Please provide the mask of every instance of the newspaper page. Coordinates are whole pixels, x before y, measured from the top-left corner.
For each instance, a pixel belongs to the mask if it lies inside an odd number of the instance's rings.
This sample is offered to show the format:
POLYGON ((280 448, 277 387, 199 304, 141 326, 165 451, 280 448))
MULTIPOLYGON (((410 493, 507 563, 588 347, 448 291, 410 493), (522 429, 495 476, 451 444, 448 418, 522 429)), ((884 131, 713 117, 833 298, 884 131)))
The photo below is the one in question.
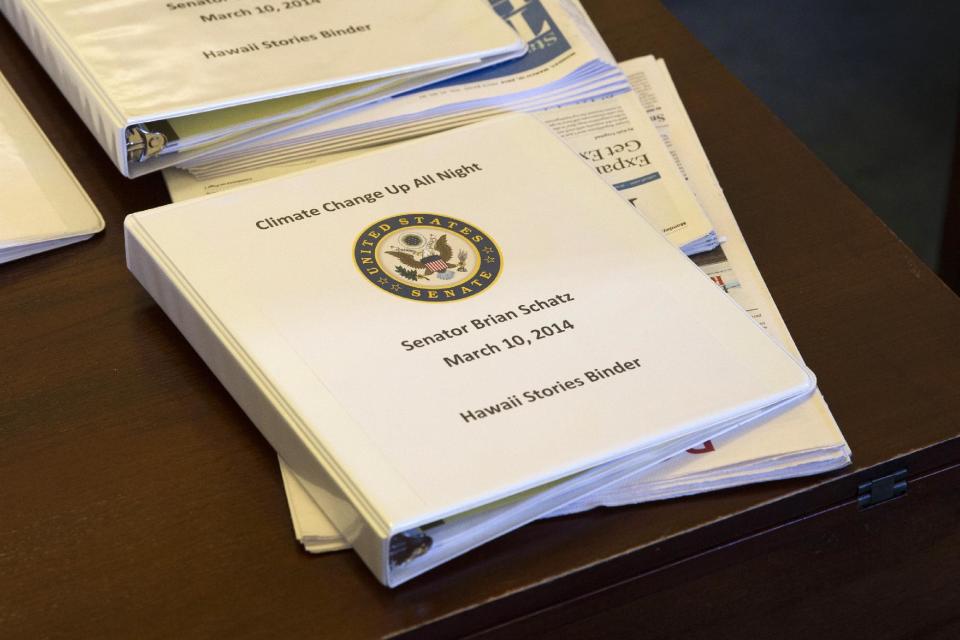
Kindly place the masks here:
POLYGON ((657 132, 646 116, 637 97, 631 93, 607 99, 544 111, 536 114, 609 184, 640 211, 643 217, 682 250, 712 234, 713 230, 699 203, 685 184, 682 176, 659 139, 657 132))
POLYGON ((706 159, 703 149, 663 61, 658 61, 652 56, 644 56, 621 63, 621 68, 627 75, 633 89, 660 135, 687 183, 708 217, 712 220, 719 218, 726 204, 722 191, 710 164, 706 159))

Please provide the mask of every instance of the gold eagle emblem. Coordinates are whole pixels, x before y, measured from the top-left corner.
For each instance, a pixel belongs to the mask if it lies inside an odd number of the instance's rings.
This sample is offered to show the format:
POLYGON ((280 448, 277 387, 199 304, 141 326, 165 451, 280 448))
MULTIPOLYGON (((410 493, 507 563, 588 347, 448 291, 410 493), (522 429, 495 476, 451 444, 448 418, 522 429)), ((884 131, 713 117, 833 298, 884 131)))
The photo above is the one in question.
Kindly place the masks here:
MULTIPOLYGON (((459 271, 466 271, 465 263, 468 256, 466 251, 458 251, 459 262, 452 262, 453 250, 447 239, 447 235, 443 234, 424 251, 421 258, 417 258, 413 253, 393 250, 383 252, 397 259, 409 269, 396 268, 398 273, 408 279, 416 281, 421 280, 429 280, 433 274, 445 274, 448 269, 455 269, 459 271)), ((437 275, 441 279, 448 279, 441 275, 437 275)))

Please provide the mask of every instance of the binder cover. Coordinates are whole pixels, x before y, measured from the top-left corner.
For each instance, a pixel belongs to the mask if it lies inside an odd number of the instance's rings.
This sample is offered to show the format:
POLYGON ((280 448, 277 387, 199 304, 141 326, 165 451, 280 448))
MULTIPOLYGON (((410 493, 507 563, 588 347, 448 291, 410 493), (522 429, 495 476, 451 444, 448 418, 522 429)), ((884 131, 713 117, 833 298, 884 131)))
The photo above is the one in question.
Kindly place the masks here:
POLYGON ((541 124, 528 116, 505 117, 260 184, 132 215, 126 221, 129 267, 295 472, 381 582, 393 586, 570 501, 737 426, 760 419, 813 392, 813 377, 541 124))

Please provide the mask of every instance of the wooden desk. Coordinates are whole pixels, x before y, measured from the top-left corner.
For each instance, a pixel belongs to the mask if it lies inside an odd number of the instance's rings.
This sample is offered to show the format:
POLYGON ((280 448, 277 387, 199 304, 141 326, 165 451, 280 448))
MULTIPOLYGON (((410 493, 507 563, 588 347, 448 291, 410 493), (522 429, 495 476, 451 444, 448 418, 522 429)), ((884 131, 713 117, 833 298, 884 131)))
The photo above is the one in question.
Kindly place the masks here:
POLYGON ((125 214, 164 203, 167 197, 158 175, 130 182, 120 176, 7 24, 0 22, 0 67, 103 211, 108 230, 92 241, 0 268, 0 637, 364 637, 415 632, 428 636, 670 637, 753 636, 956 637, 960 631, 960 301, 658 3, 608 1, 588 3, 595 20, 619 59, 652 52, 666 59, 767 282, 853 449, 854 467, 830 475, 534 523, 393 592, 381 587, 350 552, 310 558, 293 539, 274 453, 124 266, 122 223, 125 214), (857 484, 900 469, 909 471, 907 496, 864 511, 856 507, 857 484))

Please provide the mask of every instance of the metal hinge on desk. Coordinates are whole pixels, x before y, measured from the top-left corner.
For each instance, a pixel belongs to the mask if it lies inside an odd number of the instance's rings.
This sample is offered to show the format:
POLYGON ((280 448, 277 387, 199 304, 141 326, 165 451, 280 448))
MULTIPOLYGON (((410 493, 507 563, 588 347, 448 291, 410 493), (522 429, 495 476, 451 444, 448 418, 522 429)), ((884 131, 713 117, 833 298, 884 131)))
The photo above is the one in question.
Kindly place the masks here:
POLYGON ((907 469, 901 469, 892 474, 858 485, 858 503, 860 508, 870 507, 878 504, 904 495, 907 490, 907 469))

